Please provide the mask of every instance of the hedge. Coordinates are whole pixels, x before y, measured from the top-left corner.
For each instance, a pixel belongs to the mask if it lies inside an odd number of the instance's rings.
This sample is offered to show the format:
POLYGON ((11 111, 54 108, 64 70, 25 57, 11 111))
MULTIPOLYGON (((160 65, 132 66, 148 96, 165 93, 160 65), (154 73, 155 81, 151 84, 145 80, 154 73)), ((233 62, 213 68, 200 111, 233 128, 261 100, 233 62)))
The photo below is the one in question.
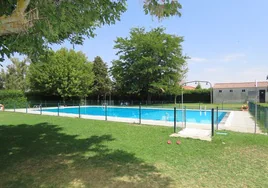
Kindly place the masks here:
POLYGON ((18 90, 0 90, 0 104, 2 104, 4 105, 6 109, 14 108, 14 104, 16 108, 25 108, 27 101, 26 97, 25 97, 23 92, 18 90))

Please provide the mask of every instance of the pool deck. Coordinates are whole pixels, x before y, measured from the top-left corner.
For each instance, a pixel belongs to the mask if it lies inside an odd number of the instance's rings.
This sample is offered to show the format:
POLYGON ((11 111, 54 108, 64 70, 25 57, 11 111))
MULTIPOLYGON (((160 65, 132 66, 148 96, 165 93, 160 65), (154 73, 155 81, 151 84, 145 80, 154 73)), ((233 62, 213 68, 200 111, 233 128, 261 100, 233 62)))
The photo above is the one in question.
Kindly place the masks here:
POLYGON ((174 133, 169 136, 172 137, 178 137, 189 138, 203 140, 207 141, 211 141, 212 139, 211 134, 211 130, 203 130, 195 128, 186 128, 182 130, 177 133, 174 133))
POLYGON ((256 127, 256 133, 261 133, 261 131, 258 126, 255 127, 255 122, 253 118, 248 111, 231 111, 229 116, 227 120, 224 125, 224 126, 219 127, 220 130, 228 130, 237 132, 250 133, 255 133, 255 129, 256 127))
MULTIPOLYGON (((250 133, 255 133, 255 123, 251 115, 246 111, 228 111, 228 115, 224 118, 218 126, 218 130, 228 130, 237 132, 250 133)), ((211 129, 211 125, 209 124, 191 123, 187 123, 186 126, 181 122, 177 122, 177 127, 183 128, 187 128, 185 131, 180 133, 180 137, 188 137, 197 138, 203 140, 210 140, 207 138, 212 136, 208 134, 211 129), (198 136, 198 129, 200 133, 200 136, 198 136), (204 139, 200 138, 204 136, 204 139)), ((173 127, 174 123, 169 121, 161 120, 163 121, 147 120, 141 120, 141 124, 157 126, 164 126, 173 127)), ((138 124, 140 123, 138 118, 129 118, 109 117, 108 115, 107 120, 108 121, 124 122, 129 123, 138 124)), ((80 114, 80 118, 88 119, 101 120, 105 120, 105 116, 98 116, 86 115, 80 114)), ((64 117, 70 117, 79 118, 78 114, 63 113, 59 113, 59 116, 64 117)), ((36 111, 36 107, 27 109, 27 113, 32 114, 39 114, 40 116, 40 111, 36 111)), ((58 116, 58 112, 48 112, 42 111, 42 115, 58 116)), ((26 113, 26 109, 15 109, 16 112, 26 113)), ((260 129, 256 125, 256 133, 261 133, 260 129)), ((13 110, 5 110, 8 111, 15 111, 13 110)), ((215 124, 215 130, 217 127, 215 124)))

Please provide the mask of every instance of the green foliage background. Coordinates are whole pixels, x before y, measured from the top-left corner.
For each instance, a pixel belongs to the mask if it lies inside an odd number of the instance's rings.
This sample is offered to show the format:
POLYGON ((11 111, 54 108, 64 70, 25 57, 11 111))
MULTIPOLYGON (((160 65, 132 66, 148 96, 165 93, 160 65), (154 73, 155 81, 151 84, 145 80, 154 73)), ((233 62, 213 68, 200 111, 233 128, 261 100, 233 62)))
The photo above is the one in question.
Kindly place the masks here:
POLYGON ((160 27, 147 31, 143 28, 133 28, 130 32, 130 37, 126 38, 118 37, 114 47, 117 51, 118 59, 113 61, 113 65, 111 70, 115 83, 115 87, 123 93, 128 94, 135 94, 139 96, 147 96, 148 101, 150 101, 151 96, 155 94, 156 95, 175 93, 180 89, 175 87, 183 77, 186 71, 186 61, 187 57, 182 54, 182 46, 183 38, 178 36, 165 33, 165 28, 160 27))
POLYGON ((2 104, 6 107, 4 108, 14 108, 14 104, 16 108, 25 108, 27 103, 27 101, 26 97, 25 97, 23 92, 19 90, 0 90, 0 104, 2 104))
POLYGON ((48 57, 40 57, 39 61, 31 64, 28 71, 27 78, 29 83, 29 87, 32 92, 44 93, 44 95, 60 96, 63 100, 74 97, 86 97, 91 92, 94 76, 92 69, 92 63, 88 61, 86 56, 81 52, 76 52, 73 50, 68 50, 63 48, 55 52, 50 51, 48 57))

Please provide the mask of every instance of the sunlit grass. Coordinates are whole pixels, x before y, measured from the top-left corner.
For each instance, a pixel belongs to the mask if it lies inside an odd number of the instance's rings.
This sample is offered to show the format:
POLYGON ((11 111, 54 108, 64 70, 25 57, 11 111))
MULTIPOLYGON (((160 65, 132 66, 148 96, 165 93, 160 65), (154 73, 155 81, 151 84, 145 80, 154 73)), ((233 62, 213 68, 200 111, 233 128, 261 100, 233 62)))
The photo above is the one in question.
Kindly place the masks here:
POLYGON ((16 113, 0 112, 0 187, 268 187, 268 136, 263 135, 245 134, 230 132, 225 136, 216 134, 212 142, 201 141, 181 138, 181 145, 176 144, 177 139, 168 137, 173 132, 173 128, 154 126, 149 126, 73 118, 33 115, 16 113), (168 139, 172 140, 172 144, 167 144, 168 139))

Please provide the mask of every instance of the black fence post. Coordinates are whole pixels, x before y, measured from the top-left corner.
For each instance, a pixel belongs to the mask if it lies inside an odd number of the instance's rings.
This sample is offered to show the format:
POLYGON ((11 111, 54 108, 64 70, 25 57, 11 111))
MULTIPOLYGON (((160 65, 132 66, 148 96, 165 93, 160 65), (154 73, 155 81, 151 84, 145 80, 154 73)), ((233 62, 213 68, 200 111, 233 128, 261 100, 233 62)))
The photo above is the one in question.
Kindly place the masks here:
POLYGON ((186 105, 184 108, 184 119, 185 129, 186 127, 187 118, 186 113, 186 105))
POLYGON ((59 115, 59 110, 60 112, 59 108, 60 104, 58 102, 58 117, 59 115))
POLYGON ((139 105, 139 124, 141 124, 141 102, 139 105))
POLYGON ((28 113, 28 103, 26 101, 26 113, 28 113))
POLYGON ((40 106, 40 115, 42 115, 42 103, 40 106))
POLYGON ((79 118, 81 118, 81 116, 80 109, 81 111, 80 106, 80 102, 79 104, 79 118))
POLYGON ((177 118, 175 117, 177 117, 176 113, 177 111, 175 106, 174 108, 174 134, 176 131, 176 126, 177 118))
POLYGON ((214 136, 214 108, 212 108, 211 113, 211 132, 212 130, 211 135, 214 136))
POLYGON ((218 130, 218 123, 219 125, 218 118, 218 107, 217 105, 216 112, 216 126, 217 124, 216 130, 218 130))
POLYGON ((266 106, 265 111, 265 118, 266 132, 268 136, 268 109, 266 106))
POLYGON ((107 122, 107 103, 105 103, 105 119, 107 122))
POLYGON ((256 134, 257 125, 258 119, 258 108, 257 101, 255 101, 255 122, 254 133, 256 134))

